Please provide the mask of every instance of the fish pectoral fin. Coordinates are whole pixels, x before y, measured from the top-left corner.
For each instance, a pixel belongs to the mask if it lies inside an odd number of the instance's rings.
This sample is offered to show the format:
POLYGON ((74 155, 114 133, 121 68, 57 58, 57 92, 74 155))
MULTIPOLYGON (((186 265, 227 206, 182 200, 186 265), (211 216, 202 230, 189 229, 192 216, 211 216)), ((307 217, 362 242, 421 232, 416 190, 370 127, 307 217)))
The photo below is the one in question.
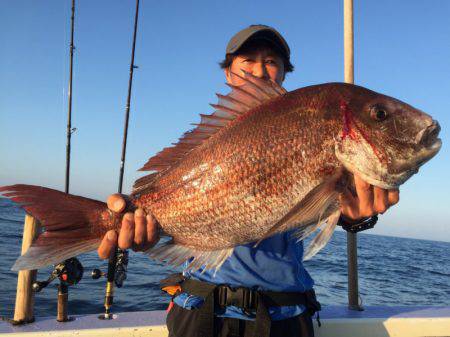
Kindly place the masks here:
MULTIPOLYGON (((303 258, 304 261, 308 260, 318 253, 328 242, 332 236, 340 217, 341 212, 339 208, 338 210, 334 211, 324 222, 320 222, 315 226, 315 230, 322 225, 320 231, 314 238, 310 243, 307 248, 303 258)), ((300 235, 299 239, 302 239, 302 235, 300 235)))
POLYGON ((326 216, 332 213, 338 208, 339 208, 338 199, 340 193, 340 187, 338 183, 341 175, 337 174, 323 182, 314 188, 284 216, 273 226, 265 234, 255 245, 254 248, 263 240, 278 232, 286 231, 295 227, 303 226, 300 230, 308 234, 304 236, 305 237, 313 232, 317 227, 317 223, 326 216))
POLYGON ((233 252, 233 247, 220 250, 202 251, 190 247, 184 246, 173 241, 169 241, 155 248, 151 248, 143 253, 147 254, 151 258, 161 261, 163 261, 173 266, 180 266, 186 261, 192 259, 186 269, 197 270, 203 267, 203 270, 212 269, 218 270, 225 261, 233 252))

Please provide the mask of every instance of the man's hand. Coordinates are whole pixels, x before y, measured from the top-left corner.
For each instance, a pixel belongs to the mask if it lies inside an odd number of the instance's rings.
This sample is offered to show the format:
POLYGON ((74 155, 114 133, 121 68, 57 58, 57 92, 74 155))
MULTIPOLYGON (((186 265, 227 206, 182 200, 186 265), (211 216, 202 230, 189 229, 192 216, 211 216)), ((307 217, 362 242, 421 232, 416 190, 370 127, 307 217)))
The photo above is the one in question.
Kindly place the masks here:
POLYGON ((360 178, 359 176, 355 175, 354 179, 357 197, 355 196, 348 190, 346 190, 341 194, 340 199, 342 215, 351 221, 383 213, 391 206, 399 202, 399 190, 395 189, 387 190, 371 185, 360 178))
MULTIPOLYGON (((137 209, 134 213, 130 212, 124 214, 119 235, 118 236, 115 230, 111 230, 106 233, 98 249, 98 254, 101 259, 108 259, 112 251, 118 246, 122 249, 126 249, 131 248, 135 251, 143 251, 150 248, 156 244, 159 240, 158 223, 151 214, 146 215, 142 209, 137 209)), ((126 201, 123 195, 117 194, 113 194, 108 197, 107 204, 110 210, 117 213, 122 213, 126 208, 126 201)))

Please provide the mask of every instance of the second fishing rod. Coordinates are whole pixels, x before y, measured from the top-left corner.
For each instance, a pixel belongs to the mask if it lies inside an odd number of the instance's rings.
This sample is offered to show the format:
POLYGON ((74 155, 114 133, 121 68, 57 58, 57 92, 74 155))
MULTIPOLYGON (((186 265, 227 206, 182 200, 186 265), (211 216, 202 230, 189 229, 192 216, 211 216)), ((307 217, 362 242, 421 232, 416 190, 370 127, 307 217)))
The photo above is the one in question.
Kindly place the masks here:
MULTIPOLYGON (((108 270, 106 276, 107 280, 104 306, 105 310, 104 314, 98 317, 102 319, 112 319, 113 317, 111 312, 114 296, 114 285, 121 287, 126 277, 128 258, 128 251, 117 248, 117 249, 113 251, 109 259, 108 266, 108 270)), ((129 69, 129 79, 127 100, 125 110, 125 116, 123 137, 121 157, 119 178, 118 193, 122 193, 124 169, 125 165, 127 140, 129 119, 131 100, 133 77, 134 69, 138 68, 134 63, 137 30, 139 10, 139 0, 136 0, 136 6, 134 22, 133 40, 132 44, 130 68, 129 69)), ((97 272, 94 271, 93 276, 97 272)))

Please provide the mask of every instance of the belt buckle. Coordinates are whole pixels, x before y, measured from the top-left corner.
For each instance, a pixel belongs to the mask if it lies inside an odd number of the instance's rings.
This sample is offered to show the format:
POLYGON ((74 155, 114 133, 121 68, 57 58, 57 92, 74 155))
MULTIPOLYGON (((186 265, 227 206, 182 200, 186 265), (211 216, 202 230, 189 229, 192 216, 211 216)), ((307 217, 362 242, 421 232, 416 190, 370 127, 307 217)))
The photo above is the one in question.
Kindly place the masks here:
POLYGON ((243 288, 234 288, 234 289, 228 286, 226 286, 225 295, 225 305, 228 306, 233 306, 240 307, 242 306, 241 301, 240 295, 241 291, 239 291, 243 288))
POLYGON ((255 309, 256 305, 255 304, 255 297, 254 291, 247 288, 232 288, 227 285, 224 289, 224 300, 226 306, 235 306, 244 309, 244 312, 248 312, 250 310, 255 309))

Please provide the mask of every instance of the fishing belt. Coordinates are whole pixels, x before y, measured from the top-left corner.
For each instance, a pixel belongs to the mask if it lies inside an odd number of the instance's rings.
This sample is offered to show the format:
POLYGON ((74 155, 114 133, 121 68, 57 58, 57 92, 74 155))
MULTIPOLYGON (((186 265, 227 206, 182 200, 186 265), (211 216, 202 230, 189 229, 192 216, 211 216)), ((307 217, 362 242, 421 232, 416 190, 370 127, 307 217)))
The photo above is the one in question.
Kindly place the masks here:
POLYGON ((180 274, 175 274, 161 281, 163 290, 172 293, 168 289, 176 284, 179 285, 178 292, 171 294, 175 296, 179 293, 186 293, 204 298, 204 302, 200 308, 192 310, 199 310, 199 321, 195 323, 199 326, 199 337, 209 337, 213 336, 214 326, 214 314, 216 310, 224 309, 228 306, 234 306, 242 309, 245 313, 250 315, 256 312, 253 336, 258 337, 270 337, 271 320, 268 309, 270 307, 292 306, 301 305, 305 306, 308 313, 312 316, 321 309, 321 305, 316 299, 315 293, 313 289, 303 292, 287 292, 259 291, 244 287, 232 288, 226 285, 218 285, 191 279, 186 279, 180 274))

